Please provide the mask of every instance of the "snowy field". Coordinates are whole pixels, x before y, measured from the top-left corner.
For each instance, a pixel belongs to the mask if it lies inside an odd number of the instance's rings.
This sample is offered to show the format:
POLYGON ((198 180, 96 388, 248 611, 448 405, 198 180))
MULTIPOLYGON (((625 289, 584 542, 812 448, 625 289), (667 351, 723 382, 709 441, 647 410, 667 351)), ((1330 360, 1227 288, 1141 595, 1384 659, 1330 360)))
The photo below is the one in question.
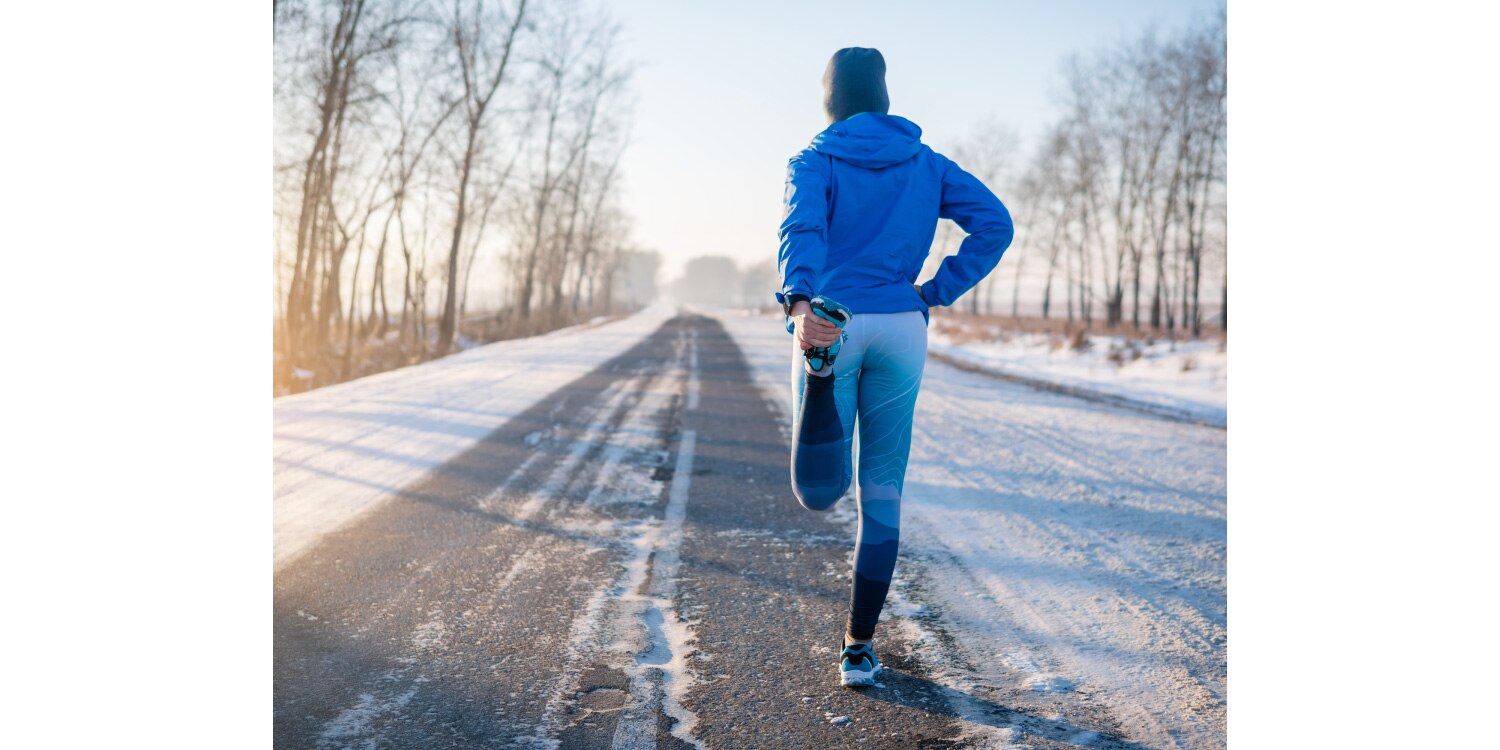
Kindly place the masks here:
POLYGON ((278 569, 320 537, 369 510, 396 491, 449 460, 551 392, 633 346, 676 313, 667 307, 654 307, 622 320, 595 326, 582 325, 531 338, 500 341, 417 366, 390 371, 273 401, 274 560, 278 569))
MULTIPOLYGON (((1104 702, 1132 739, 1154 748, 1216 748, 1224 746, 1227 648, 1225 431, 1133 413, 995 380, 929 360, 918 403, 902 520, 902 556, 889 610, 908 616, 894 622, 929 644, 944 683, 964 692, 987 687, 1009 705, 1046 707, 1050 701, 1104 702), (945 654, 948 642, 958 643, 959 656, 945 654)), ((720 311, 717 315, 744 352, 766 396, 789 413, 788 359, 791 345, 778 316, 720 311)))
POLYGON ((1089 335, 1087 348, 1078 352, 1066 340, 1048 333, 1003 333, 995 327, 952 318, 937 318, 934 323, 928 349, 981 368, 1114 396, 1165 408, 1219 426, 1226 426, 1227 355, 1217 340, 1132 342, 1121 336, 1089 335))

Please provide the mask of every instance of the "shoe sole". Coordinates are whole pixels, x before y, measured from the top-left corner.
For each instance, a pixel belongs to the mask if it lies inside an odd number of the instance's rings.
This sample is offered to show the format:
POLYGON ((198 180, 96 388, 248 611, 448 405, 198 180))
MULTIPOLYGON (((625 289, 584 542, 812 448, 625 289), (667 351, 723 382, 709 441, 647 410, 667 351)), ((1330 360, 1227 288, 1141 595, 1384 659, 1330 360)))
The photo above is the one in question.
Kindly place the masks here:
POLYGON ((875 685, 875 678, 882 669, 878 667, 871 671, 857 670, 841 671, 841 679, 843 686, 850 687, 867 687, 875 685))

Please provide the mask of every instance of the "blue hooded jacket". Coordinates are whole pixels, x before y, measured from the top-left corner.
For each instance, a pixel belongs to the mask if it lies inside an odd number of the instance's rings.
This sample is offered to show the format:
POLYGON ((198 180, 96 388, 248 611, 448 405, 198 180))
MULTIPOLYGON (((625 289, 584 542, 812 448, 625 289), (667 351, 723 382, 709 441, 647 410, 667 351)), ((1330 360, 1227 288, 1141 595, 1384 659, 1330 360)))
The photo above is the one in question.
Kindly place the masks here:
POLYGON ((849 307, 855 313, 888 313, 921 310, 926 318, 929 306, 949 305, 984 278, 996 265, 1015 235, 1010 214, 1000 200, 976 178, 920 142, 921 128, 902 117, 866 111, 831 125, 790 161, 784 199, 785 217, 780 227, 779 269, 782 287, 776 298, 783 303, 792 295, 825 296, 849 307), (951 219, 968 233, 956 254, 943 260, 934 278, 922 285, 920 296, 913 285, 930 250, 939 218, 951 219))

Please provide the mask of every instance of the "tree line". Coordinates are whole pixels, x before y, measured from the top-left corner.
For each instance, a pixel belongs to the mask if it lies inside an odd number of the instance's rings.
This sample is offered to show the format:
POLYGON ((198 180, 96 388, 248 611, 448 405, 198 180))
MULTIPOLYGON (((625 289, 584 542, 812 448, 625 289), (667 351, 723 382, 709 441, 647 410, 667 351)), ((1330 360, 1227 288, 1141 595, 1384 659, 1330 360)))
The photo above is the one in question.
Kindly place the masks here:
POLYGON ((738 263, 730 257, 719 255, 696 256, 686 261, 681 275, 667 285, 666 290, 675 302, 712 307, 768 308, 774 305, 774 290, 780 287, 776 264, 764 260, 738 263))
MULTIPOLYGON (((1009 286, 1009 313, 1018 316, 1023 294, 1038 304, 1042 318, 1066 316, 1067 321, 1201 334, 1205 318, 1206 275, 1217 270, 1218 293, 1216 323, 1227 328, 1227 250, 1225 224, 1227 93, 1225 21, 1223 14, 1166 36, 1154 30, 1090 56, 1072 58, 1063 66, 1062 116, 1049 126, 1026 161, 1020 162, 1015 132, 999 125, 985 124, 953 150, 956 161, 999 192, 1011 210, 1018 229, 1008 270, 1005 265, 955 306, 975 312, 997 313, 1006 309, 1005 286, 1009 286)), ((960 234, 947 222, 939 235, 934 262, 955 249, 960 234)))
POLYGON ((630 63, 619 57, 619 27, 607 15, 576 2, 525 0, 279 0, 274 5, 276 379, 281 392, 347 379, 374 350, 408 363, 446 354, 456 347, 476 262, 494 265, 483 273, 497 288, 485 290, 512 335, 539 332, 619 307, 618 279, 629 265, 656 261, 629 247, 629 224, 619 204, 620 160, 630 126, 630 63))

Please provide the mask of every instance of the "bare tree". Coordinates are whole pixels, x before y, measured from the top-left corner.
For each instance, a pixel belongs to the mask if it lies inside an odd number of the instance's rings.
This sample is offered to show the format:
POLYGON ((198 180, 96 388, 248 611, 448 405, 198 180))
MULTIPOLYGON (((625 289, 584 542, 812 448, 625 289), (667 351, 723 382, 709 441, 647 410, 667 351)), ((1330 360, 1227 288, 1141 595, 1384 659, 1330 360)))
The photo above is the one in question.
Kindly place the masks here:
POLYGON ((526 17, 526 0, 520 0, 512 12, 491 12, 484 0, 473 0, 471 9, 465 9, 463 0, 455 0, 451 24, 451 34, 462 84, 463 148, 459 156, 456 206, 447 261, 447 274, 442 315, 436 349, 441 355, 451 350, 457 326, 458 274, 460 250, 470 207, 469 188, 473 171, 483 146, 481 136, 494 98, 504 82, 519 32, 526 17))
MULTIPOLYGON (((991 119, 984 122, 954 150, 955 159, 960 166, 994 191, 1002 195, 1008 194, 1014 176, 1016 155, 1019 149, 1019 139, 1013 128, 991 119)), ((985 310, 992 310, 992 296, 998 277, 991 275, 966 294, 971 314, 979 312, 982 298, 986 301, 985 310)), ((952 224, 948 223, 944 228, 951 232, 952 224)))
POLYGON ((301 199, 295 238, 295 252, 285 317, 283 342, 290 349, 284 366, 292 367, 298 355, 312 348, 310 339, 314 294, 313 280, 317 272, 320 255, 319 238, 323 236, 329 219, 325 210, 338 172, 337 143, 343 128, 358 63, 369 51, 361 42, 361 24, 365 19, 365 0, 346 0, 339 3, 331 24, 318 29, 325 39, 313 78, 316 83, 315 102, 318 117, 313 141, 303 161, 301 199))
POLYGON ((402 330, 412 304, 411 269, 411 249, 406 238, 405 214, 411 185, 429 150, 448 121, 463 102, 458 97, 437 95, 432 92, 432 82, 438 78, 434 55, 398 47, 392 50, 394 75, 392 90, 382 98, 388 109, 388 121, 396 134, 391 156, 392 164, 387 173, 391 204, 380 235, 371 287, 370 315, 375 318, 377 296, 379 303, 379 325, 369 327, 376 337, 384 336, 390 317, 386 293, 385 260, 392 224, 396 225, 404 260, 402 330))
POLYGON ((284 378, 299 362, 311 363, 320 357, 331 323, 341 314, 339 301, 343 258, 361 227, 352 223, 357 216, 367 220, 374 194, 358 181, 374 179, 379 170, 360 170, 366 151, 364 138, 351 138, 351 129, 367 125, 365 116, 379 72, 369 65, 380 61, 381 54, 401 42, 402 32, 411 19, 404 4, 396 2, 371 4, 364 0, 341 0, 312 8, 276 9, 277 26, 294 26, 299 41, 281 61, 283 72, 278 77, 278 114, 308 112, 311 121, 305 131, 310 137, 297 161, 300 179, 295 191, 296 230, 292 238, 293 254, 279 340, 282 355, 277 373, 284 378), (350 190, 340 190, 346 177, 355 181, 350 190), (344 150, 352 140, 356 145, 352 156, 344 150))
POLYGON ((513 210, 515 243, 510 261, 516 286, 512 302, 516 317, 527 327, 535 311, 541 310, 541 326, 561 325, 566 313, 578 315, 585 289, 612 277, 610 252, 622 244, 610 240, 625 229, 612 204, 618 180, 619 155, 625 141, 620 119, 628 109, 620 100, 632 70, 616 61, 617 27, 607 19, 584 18, 562 5, 543 24, 531 102, 540 143, 532 146, 524 189, 517 193, 513 210))
MULTIPOLYGON (((1011 314, 1018 315, 1024 284, 1037 284, 1044 318, 1052 316, 1057 301, 1056 284, 1062 280, 1068 320, 1093 325, 1096 302, 1103 301, 1104 323, 1171 330, 1179 324, 1201 336, 1203 277, 1216 272, 1225 255, 1223 233, 1225 106, 1224 17, 1164 35, 1154 29, 1090 56, 1067 59, 1062 70, 1061 116, 1037 143, 1025 173, 1005 190, 1018 224, 1017 252, 1011 284, 1011 314), (1045 260, 1045 268, 1028 275, 1027 264, 1045 260), (1024 260, 1036 252, 1038 261, 1024 260)), ((999 280, 987 280, 987 296, 999 280)), ((934 251, 946 246, 940 233, 934 251)), ((978 300, 971 300, 971 311, 979 310, 978 300)), ((1220 307, 1228 304, 1221 290, 1220 307)))

